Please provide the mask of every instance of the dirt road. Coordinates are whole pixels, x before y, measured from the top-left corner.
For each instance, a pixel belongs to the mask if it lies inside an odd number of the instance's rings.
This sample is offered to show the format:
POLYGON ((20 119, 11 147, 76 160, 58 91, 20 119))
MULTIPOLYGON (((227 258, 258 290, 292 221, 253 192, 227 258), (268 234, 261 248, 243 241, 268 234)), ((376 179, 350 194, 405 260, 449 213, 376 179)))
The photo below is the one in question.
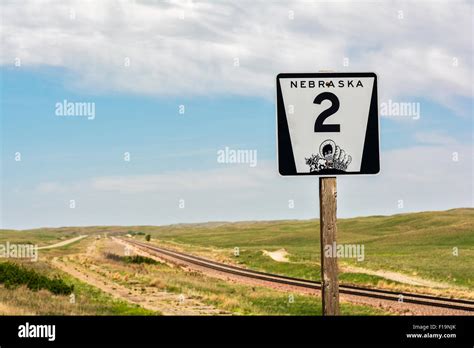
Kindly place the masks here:
POLYGON ((66 240, 50 245, 39 247, 38 246, 38 250, 56 248, 60 247, 76 242, 88 236, 86 235, 83 235, 76 237, 66 240))
POLYGON ((99 250, 117 253, 124 248, 121 245, 109 240, 94 240, 87 249, 87 252, 83 254, 76 254, 63 257, 54 257, 51 262, 53 266, 88 284, 98 288, 114 297, 140 306, 164 315, 226 315, 227 313, 185 294, 179 294, 167 292, 152 286, 138 283, 135 279, 131 279, 128 285, 119 284, 116 280, 117 272, 113 272, 101 266, 103 261, 105 261, 103 254, 99 250))

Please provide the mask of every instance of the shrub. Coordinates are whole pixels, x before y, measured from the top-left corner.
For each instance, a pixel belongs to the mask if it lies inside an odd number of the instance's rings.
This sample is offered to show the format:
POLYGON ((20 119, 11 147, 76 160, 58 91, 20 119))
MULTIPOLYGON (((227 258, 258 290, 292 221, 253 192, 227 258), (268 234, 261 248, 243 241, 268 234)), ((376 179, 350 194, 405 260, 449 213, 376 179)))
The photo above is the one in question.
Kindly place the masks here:
POLYGON ((26 285, 28 289, 35 291, 42 289, 45 289, 56 295, 68 295, 72 293, 75 285, 67 285, 62 279, 57 276, 50 278, 35 271, 11 262, 4 262, 0 264, 0 283, 4 284, 6 288, 11 289, 21 285, 26 285))
POLYGON ((128 230, 127 234, 129 234, 133 236, 136 235, 145 235, 145 233, 140 231, 136 232, 138 231, 128 230))
POLYGON ((158 264, 158 262, 156 260, 146 257, 139 255, 136 255, 132 256, 125 256, 125 262, 130 263, 143 264, 141 263, 150 264, 158 264))
POLYGON ((105 254, 106 258, 116 261, 125 262, 125 263, 142 264, 160 264, 156 260, 146 257, 140 255, 126 256, 122 256, 115 254, 111 253, 107 253, 105 254))

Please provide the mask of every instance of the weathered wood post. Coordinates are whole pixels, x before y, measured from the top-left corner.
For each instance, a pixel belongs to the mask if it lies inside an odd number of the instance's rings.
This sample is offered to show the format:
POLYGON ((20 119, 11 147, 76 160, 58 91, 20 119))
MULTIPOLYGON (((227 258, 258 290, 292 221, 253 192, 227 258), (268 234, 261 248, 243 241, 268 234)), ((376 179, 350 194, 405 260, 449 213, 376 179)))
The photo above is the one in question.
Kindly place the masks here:
POLYGON ((319 177, 319 184, 320 221, 321 266, 321 282, 323 315, 339 315, 339 290, 338 277, 337 250, 333 250, 336 244, 337 224, 337 190, 336 177, 319 177), (326 253, 326 246, 331 252, 326 253))

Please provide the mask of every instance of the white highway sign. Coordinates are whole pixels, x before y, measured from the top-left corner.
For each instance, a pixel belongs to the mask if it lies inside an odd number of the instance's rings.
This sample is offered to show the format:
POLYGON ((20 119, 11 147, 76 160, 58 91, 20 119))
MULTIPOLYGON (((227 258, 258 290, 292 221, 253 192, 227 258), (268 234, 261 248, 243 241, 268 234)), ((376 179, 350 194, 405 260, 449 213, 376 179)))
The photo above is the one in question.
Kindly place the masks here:
POLYGON ((279 171, 281 175, 312 175, 329 176, 353 174, 377 174, 380 170, 379 147, 379 124, 377 100, 377 76, 373 73, 284 73, 277 76, 277 113, 278 159, 279 171))

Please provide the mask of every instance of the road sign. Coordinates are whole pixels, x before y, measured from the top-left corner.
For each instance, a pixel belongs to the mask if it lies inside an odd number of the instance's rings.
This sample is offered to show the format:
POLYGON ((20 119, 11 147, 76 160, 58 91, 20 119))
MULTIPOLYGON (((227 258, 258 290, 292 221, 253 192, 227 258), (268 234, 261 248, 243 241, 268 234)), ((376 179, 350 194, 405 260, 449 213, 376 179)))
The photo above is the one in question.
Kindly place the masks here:
POLYGON ((379 124, 377 100, 377 76, 373 73, 285 73, 277 75, 277 114, 278 162, 280 175, 310 175, 331 176, 353 174, 377 174, 380 168, 379 149, 379 124))

